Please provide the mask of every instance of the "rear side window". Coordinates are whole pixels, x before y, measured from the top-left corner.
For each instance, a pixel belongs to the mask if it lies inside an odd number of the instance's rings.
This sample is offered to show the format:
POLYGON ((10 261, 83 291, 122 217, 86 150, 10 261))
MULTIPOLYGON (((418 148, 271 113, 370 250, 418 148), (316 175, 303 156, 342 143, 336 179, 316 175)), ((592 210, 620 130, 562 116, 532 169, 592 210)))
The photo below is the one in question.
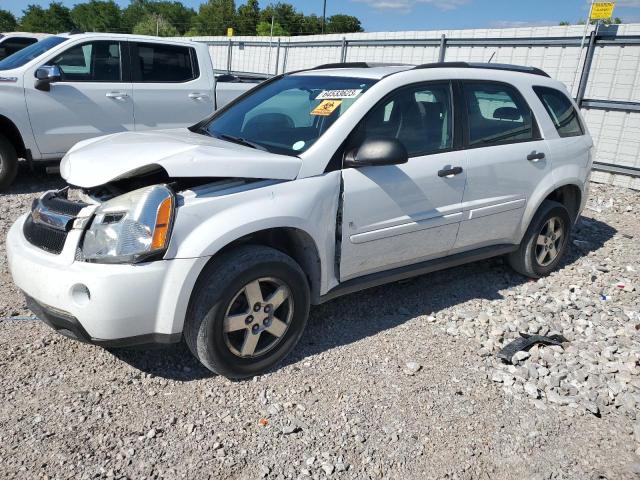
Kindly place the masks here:
POLYGON ((136 46, 137 53, 133 56, 133 69, 136 73, 134 76, 134 82, 155 83, 179 83, 189 81, 198 78, 199 73, 194 49, 187 47, 147 43, 138 43, 136 46))
POLYGON ((533 87, 535 91, 552 120, 557 130, 560 137, 564 137, 579 136, 584 134, 584 130, 579 119, 578 113, 571 102, 563 92, 554 89, 545 87, 533 87))
POLYGON ((467 111, 470 146, 485 146, 534 140, 538 137, 537 131, 531 110, 522 96, 515 88, 504 84, 488 82, 464 82, 464 88, 467 111))

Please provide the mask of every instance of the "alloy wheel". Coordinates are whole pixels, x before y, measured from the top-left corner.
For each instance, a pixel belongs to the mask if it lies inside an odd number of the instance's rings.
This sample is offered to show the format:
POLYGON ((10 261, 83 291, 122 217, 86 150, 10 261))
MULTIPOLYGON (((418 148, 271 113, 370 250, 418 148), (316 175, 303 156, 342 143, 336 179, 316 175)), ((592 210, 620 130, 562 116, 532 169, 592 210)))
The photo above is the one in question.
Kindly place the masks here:
POLYGON ((536 249, 535 254, 537 262, 540 266, 546 266, 552 263, 558 256, 564 242, 565 232, 562 219, 555 216, 547 220, 537 237, 536 242, 536 249))
POLYGON ((250 282, 235 294, 226 311, 223 326, 224 338, 227 346, 234 355, 245 358, 257 357, 276 347, 284 337, 290 325, 294 310, 293 296, 288 286, 278 279, 270 277, 263 277, 250 282))

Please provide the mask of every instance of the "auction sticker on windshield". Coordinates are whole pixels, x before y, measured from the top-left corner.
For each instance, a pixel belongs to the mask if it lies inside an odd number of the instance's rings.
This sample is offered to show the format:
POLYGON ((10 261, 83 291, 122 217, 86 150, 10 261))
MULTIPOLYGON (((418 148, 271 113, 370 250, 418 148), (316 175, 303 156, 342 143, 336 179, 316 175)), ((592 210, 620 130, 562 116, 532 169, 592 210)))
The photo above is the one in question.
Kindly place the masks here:
POLYGON ((311 115, 324 116, 329 116, 339 107, 343 100, 323 100, 315 109, 311 111, 311 115))
POLYGON ((345 89, 341 90, 325 90, 320 93, 316 98, 316 100, 333 99, 341 99, 356 98, 364 90, 360 89, 345 89))

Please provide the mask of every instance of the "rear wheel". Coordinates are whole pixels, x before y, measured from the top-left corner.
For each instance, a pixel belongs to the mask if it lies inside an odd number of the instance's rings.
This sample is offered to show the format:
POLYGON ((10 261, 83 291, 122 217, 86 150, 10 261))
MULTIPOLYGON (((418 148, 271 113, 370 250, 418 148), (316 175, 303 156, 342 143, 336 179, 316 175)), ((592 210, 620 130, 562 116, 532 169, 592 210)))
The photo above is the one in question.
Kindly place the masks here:
POLYGON ((208 266, 200 277, 191 298, 184 329, 184 336, 191 351, 201 363, 214 372, 230 378, 246 378, 263 373, 287 355, 296 345, 304 330, 309 312, 309 289, 306 277, 296 262, 282 252, 263 246, 245 246, 228 252, 208 266))
POLYGON ((518 249, 509 256, 509 264, 518 272, 532 278, 539 278, 552 272, 559 264, 567 248, 572 223, 570 215, 565 206, 555 201, 545 200, 534 217, 518 249))
POLYGON ((18 161, 16 150, 12 144, 4 137, 0 135, 0 191, 4 191, 9 187, 17 175, 18 161))

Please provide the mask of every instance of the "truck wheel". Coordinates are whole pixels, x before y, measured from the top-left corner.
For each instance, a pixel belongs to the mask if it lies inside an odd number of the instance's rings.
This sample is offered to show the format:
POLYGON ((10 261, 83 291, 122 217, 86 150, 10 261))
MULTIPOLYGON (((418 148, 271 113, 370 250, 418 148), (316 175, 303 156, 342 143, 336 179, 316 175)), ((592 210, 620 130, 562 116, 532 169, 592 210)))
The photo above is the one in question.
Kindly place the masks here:
POLYGON ((264 246, 248 245, 227 252, 206 267, 197 282, 191 297, 185 321, 184 336, 189 349, 202 364, 212 371, 229 378, 238 379, 254 376, 265 372, 289 353, 297 343, 305 328, 309 312, 310 294, 306 276, 294 260, 280 251, 264 246))
POLYGON ((16 150, 12 144, 4 137, 0 135, 0 191, 3 191, 9 187, 17 175, 18 161, 16 150))
POLYGON ((518 250, 509 255, 508 260, 513 269, 526 276, 533 278, 539 278, 552 272, 558 265, 567 248, 572 223, 570 215, 565 206, 555 201, 545 200, 535 214, 518 250))

